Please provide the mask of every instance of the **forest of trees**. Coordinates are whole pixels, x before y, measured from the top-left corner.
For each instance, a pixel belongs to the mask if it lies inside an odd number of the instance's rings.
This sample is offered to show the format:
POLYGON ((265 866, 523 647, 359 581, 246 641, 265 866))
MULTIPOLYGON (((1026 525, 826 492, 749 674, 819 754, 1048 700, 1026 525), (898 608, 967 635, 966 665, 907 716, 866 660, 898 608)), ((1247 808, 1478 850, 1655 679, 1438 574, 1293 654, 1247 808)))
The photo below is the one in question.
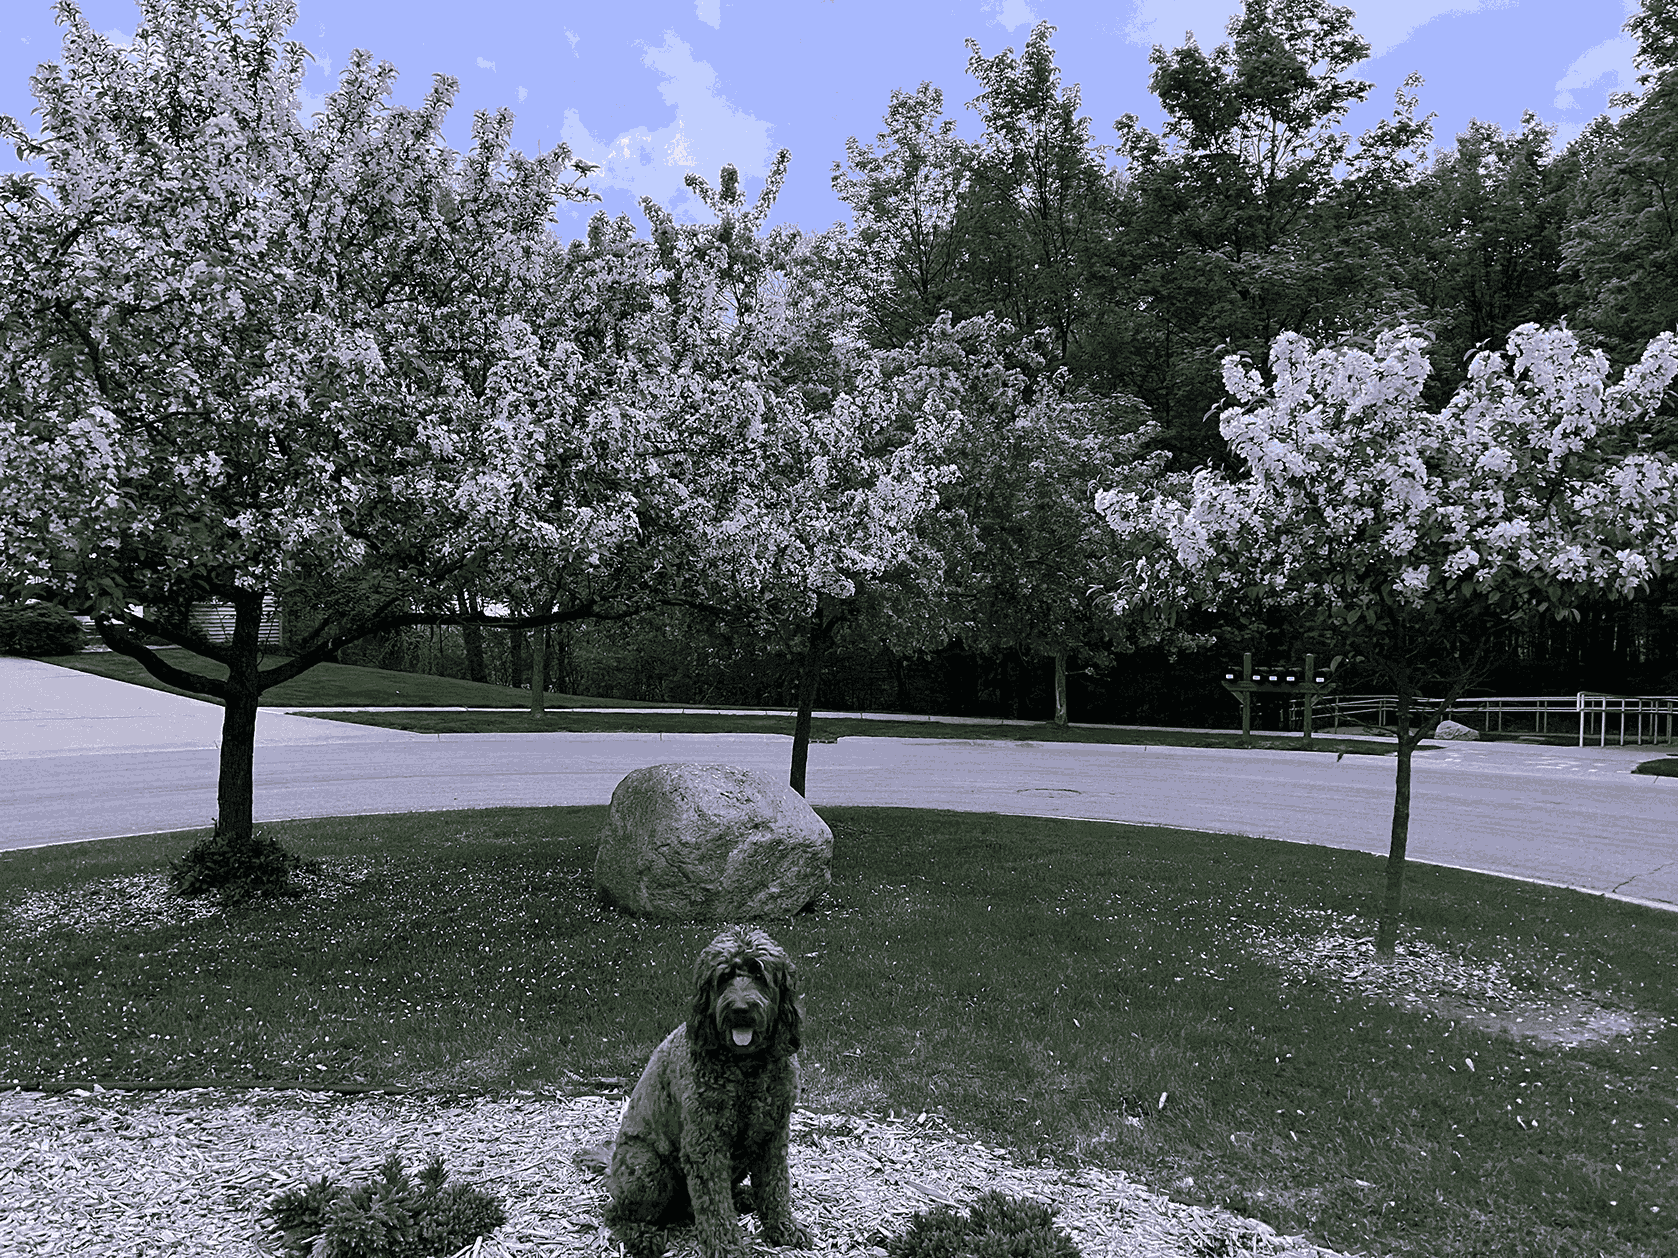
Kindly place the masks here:
MULTIPOLYGON (((1252 0, 1217 47, 1155 48, 1151 84, 1166 119, 1157 133, 1129 115, 1102 129, 1081 113, 1078 86, 1061 81, 1048 23, 1037 25, 1021 51, 986 55, 970 40, 969 88, 984 134, 962 140, 939 85, 893 92, 877 137, 850 141, 832 186, 852 212, 851 240, 869 339, 881 348, 911 341, 947 313, 955 322, 990 314, 1008 322, 1017 341, 1044 330, 1032 377, 1064 371, 1068 390, 1152 421, 1151 444, 1178 470, 1229 459, 1218 429, 1223 355, 1243 351, 1259 361, 1282 330, 1333 341, 1405 322, 1430 336, 1428 398, 1437 405, 1462 383, 1471 357, 1527 322, 1564 323, 1621 370, 1678 316, 1678 5, 1651 0, 1626 25, 1639 42, 1640 86, 1563 148, 1532 112, 1516 130, 1476 121, 1454 138, 1435 136, 1419 79, 1398 92, 1390 118, 1355 136, 1344 120, 1372 89, 1354 71, 1369 52, 1349 10, 1316 0, 1252 0)), ((966 626, 933 648, 903 651, 855 637, 835 645, 821 679, 823 701, 834 705, 1046 718, 1054 707, 1054 650, 1071 652, 1071 703, 1078 719, 1226 724, 1234 708, 1215 682, 1222 663, 1243 648, 1281 657, 1297 645, 1286 616, 1197 624, 1220 640, 1213 648, 1110 641, 1099 623, 1045 635, 1043 609, 992 583, 966 626)), ((667 608, 605 635, 574 626, 550 642, 550 685, 581 693, 693 701, 792 702, 799 663, 773 643, 694 612, 667 608), (674 634, 690 649, 664 650, 674 634)), ((1588 602, 1577 619, 1507 630, 1484 689, 1507 693, 1678 692, 1678 596, 1666 578, 1638 600, 1588 602)), ((424 630, 362 650, 360 658, 417 661, 507 681, 528 674, 527 648, 504 637, 481 665, 474 647, 424 655, 424 630)), ((998 496, 1009 475, 966 487, 989 552, 1029 564, 1041 520, 998 496)), ((1678 449, 1670 403, 1653 433, 1655 449, 1678 449)), ((1101 479, 1101 467, 1075 467, 1069 485, 1101 479)))

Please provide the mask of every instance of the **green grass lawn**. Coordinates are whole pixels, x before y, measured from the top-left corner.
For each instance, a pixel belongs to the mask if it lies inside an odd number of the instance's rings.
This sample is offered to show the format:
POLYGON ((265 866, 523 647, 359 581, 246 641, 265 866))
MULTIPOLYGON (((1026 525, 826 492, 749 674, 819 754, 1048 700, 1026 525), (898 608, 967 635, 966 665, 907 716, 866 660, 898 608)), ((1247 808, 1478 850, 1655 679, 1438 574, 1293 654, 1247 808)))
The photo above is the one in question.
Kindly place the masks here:
MULTIPOLYGON (((833 892, 816 910, 768 928, 796 959, 806 1004, 805 1103, 829 1111, 933 1110, 959 1130, 1022 1154, 1118 1167, 1182 1198, 1225 1205, 1346 1251, 1429 1255, 1648 1255, 1674 1252, 1677 992, 1678 915, 1457 870, 1411 869, 1407 974, 1465 965, 1522 1001, 1586 1000, 1643 1016, 1649 1028, 1592 1047, 1562 1048, 1496 1034, 1468 1012, 1482 995, 1406 1008, 1289 961, 1372 933, 1382 862, 1357 853, 1232 837, 1085 822, 842 807, 823 811, 836 832, 833 892)), ((191 917, 158 895, 160 865, 196 837, 186 833, 0 853, 0 1080, 259 1080, 512 1089, 634 1079, 654 1045, 683 1017, 690 963, 714 927, 630 919, 600 908, 590 878, 603 808, 552 808, 291 822, 269 830, 341 876, 304 900, 191 917)))
POLYGON ((1639 764, 1631 771, 1635 774, 1640 774, 1654 776, 1678 777, 1678 756, 1667 756, 1662 758, 1643 762, 1639 764))
MULTIPOLYGON (((371 712, 310 714, 326 719, 425 733, 540 733, 547 732, 746 733, 793 734, 792 715, 760 716, 689 712, 652 711, 635 713, 551 712, 538 717, 526 712, 371 712)), ((1051 724, 960 724, 908 719, 814 718, 810 737, 817 742, 834 742, 843 737, 940 738, 1222 748, 1243 747, 1240 732, 1112 728, 1060 727, 1051 724)), ((1337 754, 1394 755, 1391 743, 1317 736, 1312 750, 1337 754)), ((1254 749, 1305 750, 1300 734, 1254 733, 1254 749)))
MULTIPOLYGON (((261 700, 264 705, 302 708, 344 706, 447 706, 528 707, 530 691, 453 678, 323 662, 297 678, 266 691, 261 700)), ((175 694, 189 693, 157 681, 134 659, 112 652, 91 652, 44 658, 45 662, 175 694)), ((163 657, 176 666, 219 679, 227 675, 226 667, 182 648, 163 648, 163 657)), ((546 702, 557 707, 625 706, 625 701, 549 693, 546 702)), ((631 706, 659 707, 678 706, 657 703, 635 704, 631 706)))

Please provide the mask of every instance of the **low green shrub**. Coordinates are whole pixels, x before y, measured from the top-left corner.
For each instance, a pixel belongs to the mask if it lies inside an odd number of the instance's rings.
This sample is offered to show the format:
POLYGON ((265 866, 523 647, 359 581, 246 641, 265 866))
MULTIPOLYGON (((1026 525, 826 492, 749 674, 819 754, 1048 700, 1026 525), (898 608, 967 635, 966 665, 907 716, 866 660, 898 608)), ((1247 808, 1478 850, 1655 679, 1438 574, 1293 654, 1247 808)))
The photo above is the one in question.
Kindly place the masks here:
POLYGON ((231 906, 255 899, 296 898, 302 892, 291 880, 292 873, 320 873, 322 862, 294 853, 258 830, 245 837, 218 825, 211 836, 195 844, 179 859, 170 861, 169 878, 172 890, 181 897, 216 896, 223 905, 231 906))
POLYGON ((438 1154, 411 1179, 397 1154, 392 1152, 373 1178, 342 1187, 323 1177, 274 1196, 264 1207, 263 1217, 279 1235, 280 1252, 293 1258, 448 1258, 481 1236, 487 1236, 506 1221, 505 1211, 497 1198, 466 1184, 446 1184, 447 1173, 438 1154))
POLYGON ((1079 1251, 1066 1232, 1054 1226, 1052 1209, 1038 1202, 993 1191, 974 1201, 965 1217, 944 1206, 914 1215, 904 1231, 886 1242, 888 1258, 1079 1258, 1079 1251))
POLYGON ((29 656, 44 656, 73 654, 81 651, 86 640, 82 626, 69 611, 48 602, 17 605, 0 606, 0 655, 29 656))

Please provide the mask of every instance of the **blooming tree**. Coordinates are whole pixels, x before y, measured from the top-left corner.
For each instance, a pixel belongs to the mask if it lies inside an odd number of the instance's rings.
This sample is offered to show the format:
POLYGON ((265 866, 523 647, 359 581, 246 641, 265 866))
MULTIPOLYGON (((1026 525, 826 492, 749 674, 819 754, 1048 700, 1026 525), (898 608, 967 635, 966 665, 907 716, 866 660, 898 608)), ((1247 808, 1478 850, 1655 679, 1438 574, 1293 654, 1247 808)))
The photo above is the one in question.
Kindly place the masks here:
POLYGON ((490 563, 540 515, 543 545, 594 564, 637 524, 634 495, 611 474, 637 454, 613 416, 596 423, 576 405, 579 354, 537 338, 527 310, 556 246, 546 229, 558 198, 584 196, 574 180, 585 171, 561 148, 530 161, 508 150, 511 115, 479 115, 470 154, 456 155, 440 134, 456 85, 440 77, 417 110, 389 105, 395 70, 358 51, 311 124, 297 117, 306 50, 283 38, 295 15, 291 0, 144 0, 134 40, 120 47, 62 0, 63 56, 34 76, 41 132, 0 120, 5 137, 45 173, 6 176, 0 194, 0 553, 9 585, 91 596, 102 636, 161 680, 225 703, 217 830, 249 843, 252 818, 252 756, 258 696, 369 632, 428 619, 460 576, 490 563), (303 611, 294 657, 265 665, 259 639, 265 594, 303 611), (186 609, 206 599, 232 607, 232 639, 215 642, 189 625, 186 609), (192 673, 141 644, 130 629, 193 648, 226 675, 192 673), (537 486, 525 475, 528 457, 562 466, 537 486))
POLYGON ((948 479, 949 375, 914 351, 871 351, 857 333, 862 311, 852 284, 851 242, 840 231, 810 237, 789 228, 761 231, 789 159, 783 149, 761 194, 749 207, 732 166, 724 168, 717 189, 693 175, 687 183, 716 216, 717 222, 678 227, 656 203, 644 202, 665 273, 664 298, 680 316, 669 341, 675 383, 665 391, 671 406, 693 409, 729 441, 691 480, 703 490, 686 503, 680 539, 666 554, 672 600, 766 633, 802 658, 790 784, 804 793, 811 717, 824 654, 840 632, 863 632, 900 641, 934 635, 943 562, 932 526, 940 484, 948 479))
POLYGON ((804 793, 810 724, 824 657, 842 633, 903 644, 943 639, 938 592, 945 570, 933 523, 939 507, 938 485, 954 473, 943 457, 949 421, 909 354, 873 353, 859 364, 854 378, 829 407, 811 411, 784 404, 766 414, 762 432, 735 464, 741 490, 709 500, 717 516, 709 531, 707 574, 691 588, 712 608, 780 640, 801 659, 790 785, 804 793))
MULTIPOLYGON (((751 422, 726 385, 675 349, 688 333, 683 313, 666 298, 658 250, 624 218, 595 214, 584 240, 549 247, 516 316, 504 320, 508 349, 485 375, 481 404, 462 426, 455 464, 437 463, 440 496, 463 523, 457 543, 469 553, 495 541, 495 553, 472 572, 475 593, 523 614, 480 621, 541 627, 585 619, 620 619, 652 606, 679 584, 703 538, 691 517, 703 504, 697 478, 747 436, 751 422)), ((539 642, 531 654, 531 710, 543 707, 543 652, 539 642)))
POLYGON ((1116 531, 1154 547, 1130 567, 1118 604, 1185 601, 1214 606, 1247 602, 1288 608, 1359 653, 1396 693, 1399 726, 1395 802, 1377 951, 1393 953, 1402 910, 1413 751, 1487 665, 1485 628, 1535 616, 1575 617, 1587 596, 1636 596, 1678 555, 1678 467, 1664 455, 1641 448, 1639 438, 1678 372, 1678 341, 1664 333, 1616 383, 1602 353, 1582 348, 1571 331, 1528 324, 1510 334, 1506 351, 1478 354, 1462 387, 1438 413, 1424 408, 1420 392, 1429 370, 1424 337, 1408 328, 1382 334, 1372 346, 1313 344, 1300 335, 1284 334, 1272 344, 1269 379, 1236 355, 1224 360, 1225 385, 1236 402, 1222 414, 1222 433, 1246 468, 1238 477, 1205 468, 1182 496, 1111 493, 1098 502, 1116 531), (1437 702, 1421 713, 1415 701, 1432 686, 1437 702))

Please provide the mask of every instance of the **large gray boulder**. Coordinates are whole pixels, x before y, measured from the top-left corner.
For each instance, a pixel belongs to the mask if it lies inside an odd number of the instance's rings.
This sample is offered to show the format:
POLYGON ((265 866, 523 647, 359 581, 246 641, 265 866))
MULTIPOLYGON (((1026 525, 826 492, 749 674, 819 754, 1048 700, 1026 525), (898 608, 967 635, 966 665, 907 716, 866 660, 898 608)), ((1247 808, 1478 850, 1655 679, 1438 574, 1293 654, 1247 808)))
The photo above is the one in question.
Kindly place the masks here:
POLYGON ((765 774, 729 765, 665 764, 632 771, 615 788, 595 867, 595 882, 610 901, 637 914, 685 920, 747 920, 791 917, 827 888, 831 880, 832 832, 799 794, 765 774))
POLYGON ((1479 733, 1471 727, 1449 719, 1440 721, 1435 732, 1435 737, 1444 740, 1474 741, 1479 739, 1479 733))

